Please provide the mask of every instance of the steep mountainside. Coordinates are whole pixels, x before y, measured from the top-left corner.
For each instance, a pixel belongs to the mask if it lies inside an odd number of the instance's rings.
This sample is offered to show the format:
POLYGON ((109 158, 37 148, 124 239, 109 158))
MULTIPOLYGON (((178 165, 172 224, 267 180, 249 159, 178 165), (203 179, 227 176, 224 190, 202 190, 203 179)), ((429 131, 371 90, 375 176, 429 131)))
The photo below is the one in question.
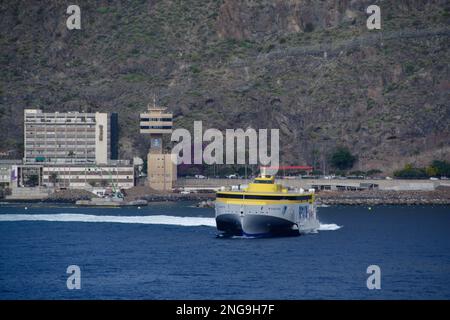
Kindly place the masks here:
POLYGON ((176 127, 191 128, 194 120, 204 120, 204 127, 227 128, 281 128, 282 163, 324 165, 328 154, 337 145, 347 145, 360 159, 354 168, 366 170, 372 168, 391 170, 408 162, 420 165, 432 159, 450 159, 450 56, 449 52, 450 8, 446 0, 398 0, 394 1, 338 0, 221 0, 77 1, 81 8, 82 29, 69 31, 66 27, 68 1, 0 1, 0 151, 14 150, 21 157, 23 133, 23 109, 119 111, 121 156, 144 155, 148 145, 147 138, 138 133, 138 115, 156 92, 160 102, 174 111, 176 127), (380 5, 382 12, 382 29, 370 31, 366 27, 366 8, 371 4, 380 5))

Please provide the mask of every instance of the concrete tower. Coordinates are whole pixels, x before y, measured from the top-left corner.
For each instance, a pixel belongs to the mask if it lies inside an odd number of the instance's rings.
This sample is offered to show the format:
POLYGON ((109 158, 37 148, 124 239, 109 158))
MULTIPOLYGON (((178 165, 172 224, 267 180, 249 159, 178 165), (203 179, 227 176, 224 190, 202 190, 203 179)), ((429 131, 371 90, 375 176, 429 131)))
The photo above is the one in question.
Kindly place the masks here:
POLYGON ((174 161, 171 160, 175 157, 170 153, 164 153, 162 140, 163 134, 172 134, 173 119, 172 113, 166 111, 166 108, 158 106, 157 107, 155 97, 153 103, 148 105, 148 112, 140 114, 140 133, 146 134, 150 134, 150 149, 147 158, 147 169, 149 186, 154 189, 164 191, 171 191, 174 183, 177 178, 177 168, 174 161))

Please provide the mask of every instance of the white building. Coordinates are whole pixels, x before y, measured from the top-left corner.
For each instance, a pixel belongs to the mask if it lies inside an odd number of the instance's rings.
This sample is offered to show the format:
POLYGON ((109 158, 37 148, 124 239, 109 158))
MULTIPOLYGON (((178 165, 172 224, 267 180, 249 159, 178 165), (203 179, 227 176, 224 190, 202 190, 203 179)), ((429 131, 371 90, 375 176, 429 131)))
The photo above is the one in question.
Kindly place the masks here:
POLYGON ((113 113, 102 113, 98 112, 94 113, 74 112, 44 112, 38 109, 24 109, 24 163, 79 164, 91 163, 94 164, 107 164, 110 159, 117 159, 118 153, 117 118, 117 114, 113 113))
POLYGON ((43 166, 42 177, 42 185, 49 187, 67 188, 80 189, 89 189, 93 187, 102 187, 111 186, 120 189, 127 189, 134 186, 134 177, 135 177, 133 164, 126 160, 120 160, 118 161, 111 161, 106 164, 79 166, 81 165, 47 165, 43 166))
POLYGON ((20 160, 0 160, 0 187, 10 187, 11 185, 11 181, 14 179, 14 175, 13 166, 17 166, 23 162, 20 160))
POLYGON ((85 189, 90 190, 94 188, 107 187, 112 187, 118 189, 127 189, 134 186, 135 179, 134 166, 127 160, 112 160, 105 164, 87 164, 83 165, 75 164, 62 164, 58 165, 50 164, 38 164, 10 165, 10 175, 9 180, 11 188, 32 187, 36 186, 54 188, 77 189, 85 189), (29 178, 35 176, 34 180, 29 178))
POLYGON ((135 181, 134 164, 128 160, 117 160, 118 154, 118 134, 117 113, 54 112, 50 113, 37 109, 24 109, 24 155, 23 162, 7 163, 0 167, 0 181, 14 189, 39 187, 77 189, 93 190, 95 188, 127 189, 134 186, 135 181))

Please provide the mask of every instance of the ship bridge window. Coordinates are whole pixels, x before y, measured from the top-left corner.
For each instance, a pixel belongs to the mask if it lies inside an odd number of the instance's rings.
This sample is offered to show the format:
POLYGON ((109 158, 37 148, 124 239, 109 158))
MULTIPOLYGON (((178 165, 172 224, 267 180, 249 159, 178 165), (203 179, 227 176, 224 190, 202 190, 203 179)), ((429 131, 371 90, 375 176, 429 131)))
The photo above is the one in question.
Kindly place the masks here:
POLYGON ((254 183, 259 184, 270 184, 274 183, 270 180, 260 180, 256 179, 255 181, 254 179, 254 183))
POLYGON ((218 193, 216 197, 219 198, 245 199, 264 200, 279 200, 304 201, 308 201, 312 199, 312 195, 303 195, 299 196, 289 195, 255 195, 247 194, 249 195, 240 194, 236 194, 218 193))

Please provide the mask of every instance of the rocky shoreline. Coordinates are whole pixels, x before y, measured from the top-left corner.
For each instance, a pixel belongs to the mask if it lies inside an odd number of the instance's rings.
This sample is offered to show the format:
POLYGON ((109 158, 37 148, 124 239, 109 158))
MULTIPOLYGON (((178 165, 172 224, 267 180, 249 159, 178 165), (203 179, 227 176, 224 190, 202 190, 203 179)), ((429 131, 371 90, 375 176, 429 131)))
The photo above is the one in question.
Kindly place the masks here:
POLYGON ((47 203, 74 203, 79 200, 89 200, 93 198, 97 198, 97 196, 90 192, 85 190, 79 190, 74 189, 70 190, 64 190, 52 193, 47 198, 42 200, 42 202, 47 203))
POLYGON ((396 191, 378 190, 356 191, 345 191, 321 192, 317 194, 316 199, 318 204, 331 205, 450 205, 450 188, 439 188, 433 191, 396 191))
MULTIPOLYGON (((316 201, 318 205, 450 205, 450 188, 444 188, 440 187, 433 191, 395 191, 377 190, 355 191, 324 191, 316 193, 316 201)), ((174 193, 161 193, 146 189, 141 189, 137 191, 135 190, 126 194, 125 200, 129 201, 138 200, 145 200, 149 202, 185 201, 196 202, 198 207, 214 207, 215 193, 192 193, 188 194, 174 193)), ((94 197, 90 192, 83 190, 66 190, 51 194, 48 198, 36 201, 46 203, 74 203, 78 200, 88 200, 94 197)), ((9 201, 2 199, 1 202, 30 202, 21 200, 9 201)))

